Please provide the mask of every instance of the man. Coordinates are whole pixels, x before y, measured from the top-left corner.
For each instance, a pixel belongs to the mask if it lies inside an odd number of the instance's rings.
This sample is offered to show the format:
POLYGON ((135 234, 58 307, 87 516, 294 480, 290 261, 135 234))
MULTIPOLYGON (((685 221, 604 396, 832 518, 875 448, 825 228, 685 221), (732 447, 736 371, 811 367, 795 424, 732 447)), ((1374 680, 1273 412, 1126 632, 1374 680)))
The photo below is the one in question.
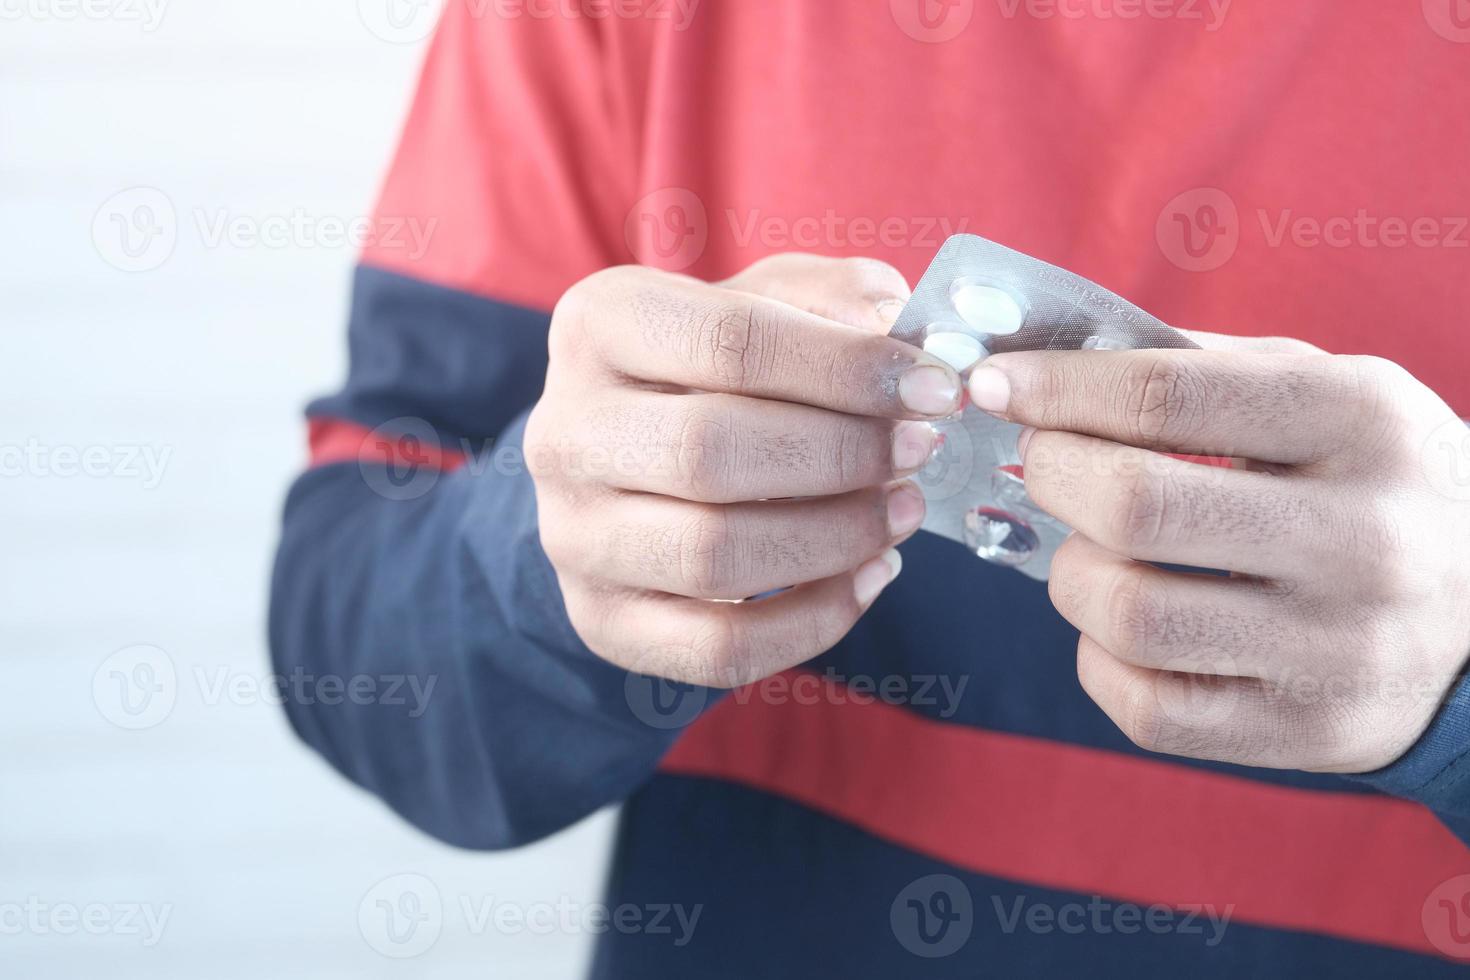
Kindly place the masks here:
POLYGON ((1047 5, 711 0, 680 20, 667 4, 448 5, 379 207, 380 222, 435 222, 427 252, 411 256, 385 235, 366 252, 356 280, 347 386, 310 408, 314 462, 289 499, 270 628, 278 665, 319 674, 436 677, 436 698, 421 716, 389 704, 287 705, 302 738, 422 829, 466 848, 509 848, 557 831, 607 803, 623 803, 608 904, 700 910, 692 929, 606 928, 594 972, 605 977, 1144 975, 1438 975, 1470 956, 1469 710, 1457 687, 1470 641, 1470 473, 1465 440, 1470 188, 1470 50, 1435 4, 1047 5), (1174 324, 1203 327, 1202 351, 999 355, 967 380, 977 408, 1022 425, 1028 492, 1077 533, 1058 555, 1048 587, 916 530, 925 508, 909 479, 933 448, 928 423, 956 410, 962 381, 938 361, 883 336, 946 233, 968 229, 1090 277, 1174 324), (1191 452, 1249 460, 1229 471, 1176 459, 1191 452))

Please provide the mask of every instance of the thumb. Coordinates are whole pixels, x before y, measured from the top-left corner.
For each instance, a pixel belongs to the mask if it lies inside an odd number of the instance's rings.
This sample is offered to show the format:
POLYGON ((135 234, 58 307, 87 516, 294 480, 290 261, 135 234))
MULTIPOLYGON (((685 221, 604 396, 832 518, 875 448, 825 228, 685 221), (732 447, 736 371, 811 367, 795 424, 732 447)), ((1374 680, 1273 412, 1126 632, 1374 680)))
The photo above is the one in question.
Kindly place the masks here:
POLYGON ((1190 339, 1206 350, 1237 352, 1288 354, 1327 354, 1323 350, 1307 342, 1293 338, 1281 337, 1248 337, 1192 330, 1180 330, 1190 339))
POLYGON ((785 253, 764 258, 719 285, 725 288, 773 299, 825 318, 881 334, 887 334, 912 293, 903 276, 896 268, 880 260, 865 258, 838 258, 802 253, 785 253))

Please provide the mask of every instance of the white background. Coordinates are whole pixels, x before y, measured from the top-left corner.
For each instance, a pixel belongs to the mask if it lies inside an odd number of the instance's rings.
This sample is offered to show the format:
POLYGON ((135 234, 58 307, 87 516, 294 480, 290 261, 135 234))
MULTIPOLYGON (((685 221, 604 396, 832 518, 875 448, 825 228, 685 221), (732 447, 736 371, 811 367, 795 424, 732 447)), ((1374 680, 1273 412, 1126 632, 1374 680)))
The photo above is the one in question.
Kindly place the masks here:
POLYGON ((7 977, 567 977, 581 974, 591 940, 574 929, 541 935, 472 929, 459 903, 592 903, 598 898, 611 818, 604 814, 540 846, 501 856, 456 852, 423 838, 332 772, 290 734, 279 708, 254 697, 215 697, 220 678, 250 687, 269 673, 263 638, 268 574, 283 493, 303 458, 302 404, 338 383, 344 368, 345 305, 354 249, 339 243, 210 245, 202 227, 224 215, 254 223, 295 213, 342 221, 367 214, 413 84, 427 9, 405 2, 396 32, 379 1, 173 0, 160 7, 112 0, 0 0, 0 451, 0 510, 5 528, 0 574, 0 971, 7 977), (444 903, 438 940, 417 959, 380 956, 358 926, 359 906, 378 881, 404 872, 426 875, 444 903), (157 726, 131 732, 109 722, 93 693, 94 674, 113 652, 139 643, 164 650, 176 670, 177 703, 157 726), (161 191, 174 210, 175 248, 155 270, 125 273, 106 211, 94 237, 94 217, 115 194, 140 185, 161 191), (81 910, 97 902, 115 919, 137 903, 169 916, 155 946, 120 925, 99 936, 34 925, 24 906, 81 910), (109 475, 60 474, 68 447, 103 461, 109 475), (161 481, 123 465, 136 448, 164 463, 161 481))

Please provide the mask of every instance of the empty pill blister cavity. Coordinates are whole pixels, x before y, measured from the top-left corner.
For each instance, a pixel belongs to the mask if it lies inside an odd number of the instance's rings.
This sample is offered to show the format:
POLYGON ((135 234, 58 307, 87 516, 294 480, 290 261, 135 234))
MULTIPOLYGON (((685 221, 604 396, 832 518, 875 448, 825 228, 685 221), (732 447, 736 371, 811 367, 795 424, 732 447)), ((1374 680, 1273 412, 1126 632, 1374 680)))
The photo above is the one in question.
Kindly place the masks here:
POLYGON ((1133 349, 1127 342, 1119 338, 1100 336, 1091 336, 1082 342, 1080 349, 1085 350, 1110 351, 1125 351, 1133 349))
POLYGON ((1040 545, 1039 536, 1026 520, 995 507, 978 507, 970 510, 965 517, 965 543, 979 557, 989 562, 1012 567, 1023 565, 1036 553, 1040 545))
POLYGON ((978 333, 995 336, 1008 336, 1019 331, 1026 320, 1026 310, 1019 299, 1003 288, 968 277, 955 280, 951 287, 950 298, 954 311, 964 322, 978 333))

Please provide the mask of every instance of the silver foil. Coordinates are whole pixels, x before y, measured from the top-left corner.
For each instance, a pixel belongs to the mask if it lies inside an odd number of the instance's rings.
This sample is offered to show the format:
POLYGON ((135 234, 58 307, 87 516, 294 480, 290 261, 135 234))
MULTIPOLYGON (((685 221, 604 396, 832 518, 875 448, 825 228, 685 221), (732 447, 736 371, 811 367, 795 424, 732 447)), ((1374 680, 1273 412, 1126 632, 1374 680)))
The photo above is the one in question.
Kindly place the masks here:
MULTIPOLYGON (((1103 357, 1106 351, 1157 348, 1198 348, 1188 337, 1110 291, 1078 275, 975 235, 957 235, 945 241, 892 329, 892 336, 921 347, 931 331, 954 331, 977 338, 988 354, 1035 350, 1095 350, 1103 357), (951 301, 951 287, 961 279, 1004 290, 1026 311, 1020 330, 1005 337, 981 333, 961 319, 951 301)), ((925 494, 929 509, 922 529, 965 544, 978 557, 1012 567, 1037 580, 1047 579, 1053 554, 1071 530, 1033 505, 1024 493, 1016 444, 1021 427, 998 420, 976 408, 937 425, 945 441, 933 460, 915 478, 925 494)))

